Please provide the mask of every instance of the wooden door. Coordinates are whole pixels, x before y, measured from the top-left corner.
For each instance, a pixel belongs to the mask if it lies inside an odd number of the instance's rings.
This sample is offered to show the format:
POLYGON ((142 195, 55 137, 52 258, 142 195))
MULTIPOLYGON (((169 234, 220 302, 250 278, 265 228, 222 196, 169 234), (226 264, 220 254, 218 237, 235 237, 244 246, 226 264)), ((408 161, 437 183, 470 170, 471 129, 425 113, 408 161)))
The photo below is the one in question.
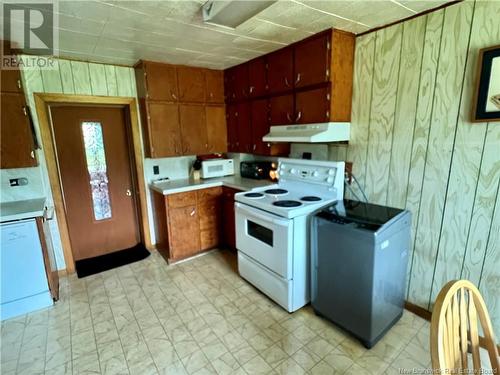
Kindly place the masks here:
POLYGON ((234 87, 235 93, 235 99, 238 100, 247 99, 249 90, 248 77, 248 64, 245 63, 237 66, 235 70, 235 83, 234 87))
POLYGON ((251 123, 253 143, 253 153, 263 155, 267 154, 268 152, 267 142, 265 142, 261 139, 269 132, 270 125, 269 124, 269 103, 267 99, 258 99, 251 102, 251 115, 252 123, 251 123))
POLYGON ((236 76, 236 68, 238 67, 231 67, 233 68, 226 69, 224 72, 224 90, 225 100, 228 102, 232 102, 236 100, 235 84, 236 76))
POLYGON ((329 121, 330 117, 330 95, 328 86, 316 89, 296 92, 295 97, 295 123, 305 124, 308 123, 320 123, 329 121))
POLYGON ((32 167, 37 165, 34 150, 34 136, 26 106, 23 94, 5 93, 1 93, 0 101, 1 107, 0 146, 0 169, 13 168, 32 167))
POLYGON ((300 42, 295 46, 294 59, 294 72, 295 70, 294 82, 295 88, 298 88, 323 83, 329 80, 329 70, 330 58, 329 60, 330 52, 329 46, 331 33, 323 33, 320 36, 300 42))
POLYGON ((178 208, 169 208, 169 212, 168 216, 170 231, 170 257, 173 259, 181 259, 192 255, 200 250, 199 221, 198 213, 196 205, 187 206, 178 208))
POLYGON ((206 97, 207 103, 217 103, 224 104, 224 82, 223 71, 219 70, 206 69, 205 72, 206 97))
POLYGON ((227 132, 227 136, 228 152, 238 152, 239 145, 238 138, 238 126, 237 117, 238 113, 237 104, 228 104, 226 108, 226 116, 227 132))
POLYGON ((237 125, 238 141, 239 145, 238 148, 239 152, 248 153, 252 151, 253 143, 251 125, 250 110, 250 106, 249 102, 242 102, 237 104, 237 125))
POLYGON ((178 101, 178 90, 176 70, 175 66, 167 64, 150 62, 144 62, 144 69, 146 81, 147 93, 147 98, 153 100, 174 101, 178 101))
POLYGON ((150 154, 152 158, 157 158, 182 155, 181 144, 181 135, 179 117, 179 109, 177 104, 171 103, 148 102, 148 132, 150 147, 150 154))
POLYGON ((220 153, 227 152, 227 136, 226 117, 225 108, 223 104, 218 106, 205 106, 205 112, 207 133, 208 149, 209 152, 218 152, 220 153))
POLYGON ((268 69, 267 78, 270 94, 274 94, 288 91, 293 89, 293 48, 291 47, 287 47, 272 53, 267 56, 268 69))
POLYGON ((270 109, 269 116, 269 121, 270 125, 285 125, 294 123, 294 94, 285 94, 287 95, 274 96, 269 99, 269 105, 270 109))
POLYGON ((186 66, 179 66, 176 68, 177 72, 179 95, 179 100, 185 102, 205 102, 206 93, 205 90, 205 70, 201 68, 190 67, 186 66))
POLYGON ((206 153, 208 149, 208 145, 207 130, 205 116, 205 108, 203 105, 189 104, 181 104, 179 107, 179 112, 182 140, 182 151, 183 155, 194 155, 206 153))
POLYGON ((249 89, 249 97, 258 97, 263 96, 267 94, 267 63, 265 57, 259 57, 259 58, 252 60, 248 63, 249 89))
POLYGON ((72 249, 75 260, 90 258, 135 246, 140 240, 136 210, 136 205, 126 124, 126 117, 123 109, 115 107, 63 106, 51 108, 59 170, 72 249))

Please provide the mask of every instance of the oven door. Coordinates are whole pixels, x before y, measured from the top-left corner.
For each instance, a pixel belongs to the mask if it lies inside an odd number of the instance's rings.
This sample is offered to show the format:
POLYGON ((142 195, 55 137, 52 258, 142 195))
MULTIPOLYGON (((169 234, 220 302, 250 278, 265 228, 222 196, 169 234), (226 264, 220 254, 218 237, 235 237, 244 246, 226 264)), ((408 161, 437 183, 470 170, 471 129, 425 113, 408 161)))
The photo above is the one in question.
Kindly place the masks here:
POLYGON ((262 265, 286 279, 292 278, 293 220, 278 217, 272 214, 237 202, 235 203, 236 229, 236 245, 237 249, 262 265))

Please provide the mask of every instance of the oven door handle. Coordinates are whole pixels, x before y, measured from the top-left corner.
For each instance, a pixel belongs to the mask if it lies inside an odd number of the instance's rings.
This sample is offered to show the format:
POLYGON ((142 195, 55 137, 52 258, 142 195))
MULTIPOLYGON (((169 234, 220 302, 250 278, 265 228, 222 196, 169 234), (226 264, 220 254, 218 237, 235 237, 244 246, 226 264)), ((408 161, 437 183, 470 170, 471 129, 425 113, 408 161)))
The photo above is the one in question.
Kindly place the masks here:
POLYGON ((263 221, 270 222, 276 225, 287 227, 290 225, 289 220, 276 218, 272 218, 271 215, 274 216, 272 213, 267 214, 261 213, 261 211, 247 206, 237 202, 235 202, 236 211, 237 210, 243 213, 244 215, 253 217, 259 219, 263 221))

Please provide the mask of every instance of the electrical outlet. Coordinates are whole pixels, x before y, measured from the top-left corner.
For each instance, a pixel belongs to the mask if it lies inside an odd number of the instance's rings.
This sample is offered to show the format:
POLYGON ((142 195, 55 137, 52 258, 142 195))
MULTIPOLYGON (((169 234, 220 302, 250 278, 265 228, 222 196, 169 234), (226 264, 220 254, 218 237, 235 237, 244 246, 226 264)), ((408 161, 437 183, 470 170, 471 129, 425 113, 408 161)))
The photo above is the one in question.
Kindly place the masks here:
POLYGON ((158 165, 154 165, 156 166, 153 166, 153 171, 154 175, 158 175, 160 174, 160 170, 158 165))
POLYGON ((20 186, 24 186, 28 184, 28 179, 24 177, 20 177, 22 178, 17 178, 9 179, 9 182, 11 187, 20 186))

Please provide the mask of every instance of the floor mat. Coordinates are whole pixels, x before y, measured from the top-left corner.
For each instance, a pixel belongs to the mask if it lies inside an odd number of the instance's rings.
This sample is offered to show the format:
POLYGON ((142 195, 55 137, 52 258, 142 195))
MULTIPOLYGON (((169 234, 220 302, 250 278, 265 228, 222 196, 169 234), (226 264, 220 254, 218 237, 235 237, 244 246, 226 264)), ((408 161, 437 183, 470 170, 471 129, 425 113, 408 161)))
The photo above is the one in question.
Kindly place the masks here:
POLYGON ((91 258, 76 261, 75 264, 78 278, 81 278, 125 265, 144 259, 150 255, 150 252, 145 248, 143 244, 139 243, 133 247, 126 249, 103 255, 91 258))

